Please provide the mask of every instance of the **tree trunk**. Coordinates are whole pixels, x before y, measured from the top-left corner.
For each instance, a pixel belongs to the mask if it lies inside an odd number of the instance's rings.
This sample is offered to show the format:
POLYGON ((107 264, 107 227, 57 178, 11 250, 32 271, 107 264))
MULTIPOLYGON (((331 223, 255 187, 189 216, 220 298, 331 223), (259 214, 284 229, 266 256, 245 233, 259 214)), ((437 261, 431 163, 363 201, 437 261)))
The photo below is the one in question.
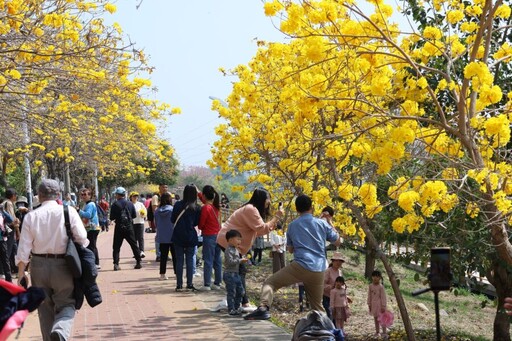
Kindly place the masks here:
POLYGON ((359 207, 358 207, 351 202, 345 202, 346 206, 354 213, 359 225, 364 231, 366 235, 367 247, 371 248, 377 257, 382 261, 394 293, 406 333, 408 341, 416 341, 413 327, 406 308, 405 302, 399 288, 398 282, 390 264, 384 252, 379 249, 379 245, 371 230, 367 221, 359 207))
POLYGON ((512 268, 501 260, 495 259, 491 266, 491 270, 487 277, 491 283, 495 287, 498 301, 497 309, 494 321, 493 330, 494 333, 493 338, 494 341, 503 341, 510 340, 510 322, 509 317, 505 312, 503 308, 505 297, 512 297, 512 268))
POLYGON ((376 255, 375 248, 371 247, 370 243, 366 237, 365 239, 365 256, 366 254, 365 261, 365 278, 371 280, 371 275, 375 268, 376 259, 376 255))

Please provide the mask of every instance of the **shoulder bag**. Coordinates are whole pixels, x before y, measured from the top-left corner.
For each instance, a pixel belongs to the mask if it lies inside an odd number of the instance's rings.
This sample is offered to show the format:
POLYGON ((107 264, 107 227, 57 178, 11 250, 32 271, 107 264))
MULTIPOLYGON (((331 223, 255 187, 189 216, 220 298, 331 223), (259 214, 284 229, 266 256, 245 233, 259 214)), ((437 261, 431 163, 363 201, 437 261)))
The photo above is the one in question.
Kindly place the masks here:
POLYGON ((82 270, 81 261, 71 233, 68 206, 64 206, 64 210, 65 224, 68 240, 65 256, 65 259, 72 273, 74 278, 80 278, 82 275, 82 270))

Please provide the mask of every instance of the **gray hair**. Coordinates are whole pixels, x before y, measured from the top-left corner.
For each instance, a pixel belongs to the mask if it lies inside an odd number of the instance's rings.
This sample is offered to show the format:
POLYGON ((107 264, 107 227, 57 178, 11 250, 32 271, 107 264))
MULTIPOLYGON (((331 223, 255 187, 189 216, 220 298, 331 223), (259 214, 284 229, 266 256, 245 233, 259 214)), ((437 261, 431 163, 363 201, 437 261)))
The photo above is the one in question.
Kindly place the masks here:
POLYGON ((41 202, 49 200, 55 200, 58 198, 60 191, 60 187, 59 183, 55 180, 51 179, 43 179, 39 185, 38 188, 38 193, 39 201, 41 202))

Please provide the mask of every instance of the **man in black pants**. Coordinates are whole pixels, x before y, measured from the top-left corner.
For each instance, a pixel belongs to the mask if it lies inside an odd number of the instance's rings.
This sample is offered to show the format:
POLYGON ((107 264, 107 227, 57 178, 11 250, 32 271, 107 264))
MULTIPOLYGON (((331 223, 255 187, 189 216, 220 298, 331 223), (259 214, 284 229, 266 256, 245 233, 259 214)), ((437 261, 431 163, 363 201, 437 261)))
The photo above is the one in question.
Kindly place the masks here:
POLYGON ((116 200, 111 207, 110 216, 110 220, 115 222, 113 245, 113 249, 114 271, 117 271, 121 269, 119 265, 119 257, 120 249, 124 239, 129 243, 136 261, 135 269, 141 269, 141 259, 140 250, 137 245, 135 238, 133 226, 133 220, 136 216, 135 206, 129 201, 125 199, 126 191, 123 187, 119 187, 115 190, 116 200))

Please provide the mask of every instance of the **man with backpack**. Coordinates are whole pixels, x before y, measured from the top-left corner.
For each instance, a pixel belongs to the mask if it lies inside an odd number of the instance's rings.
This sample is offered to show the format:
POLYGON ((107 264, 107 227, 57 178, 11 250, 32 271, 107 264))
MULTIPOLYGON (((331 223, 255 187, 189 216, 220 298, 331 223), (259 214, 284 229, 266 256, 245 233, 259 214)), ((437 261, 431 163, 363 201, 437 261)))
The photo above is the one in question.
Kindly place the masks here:
POLYGON ((112 204, 110 212, 110 220, 115 222, 113 245, 113 249, 114 271, 121 270, 119 263, 119 255, 121 246, 124 239, 129 243, 136 261, 135 269, 141 269, 141 254, 136 242, 133 226, 133 220, 136 216, 135 206, 130 201, 126 200, 126 190, 122 187, 118 187, 115 191, 116 201, 112 204))

